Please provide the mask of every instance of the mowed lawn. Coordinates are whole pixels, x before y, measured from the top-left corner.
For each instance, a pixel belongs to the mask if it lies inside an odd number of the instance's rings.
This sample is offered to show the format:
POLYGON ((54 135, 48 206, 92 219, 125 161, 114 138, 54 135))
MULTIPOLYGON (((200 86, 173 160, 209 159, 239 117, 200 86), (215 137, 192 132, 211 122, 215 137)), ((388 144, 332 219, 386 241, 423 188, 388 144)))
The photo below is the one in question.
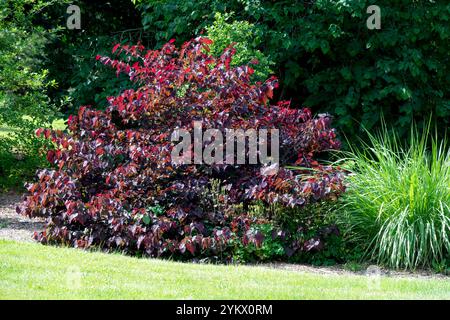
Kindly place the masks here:
POLYGON ((139 259, 116 254, 110 254, 47 246, 31 243, 22 243, 0 240, 0 299, 423 299, 450 299, 450 278, 437 278, 429 279, 380 277, 379 282, 375 278, 359 275, 325 275, 248 266, 203 265, 187 263, 179 263, 155 259, 139 259))

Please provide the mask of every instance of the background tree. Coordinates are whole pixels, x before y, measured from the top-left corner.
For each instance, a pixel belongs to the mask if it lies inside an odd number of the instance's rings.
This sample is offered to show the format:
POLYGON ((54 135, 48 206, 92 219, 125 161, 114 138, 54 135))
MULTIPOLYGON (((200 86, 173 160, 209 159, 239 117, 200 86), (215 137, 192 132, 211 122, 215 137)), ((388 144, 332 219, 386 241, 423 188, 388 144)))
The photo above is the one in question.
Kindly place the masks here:
POLYGON ((44 68, 44 49, 48 42, 49 31, 32 23, 33 17, 39 14, 45 3, 41 1, 3 1, 0 5, 0 188, 19 186, 34 173, 36 167, 45 164, 44 158, 39 151, 45 143, 34 135, 34 130, 43 126, 50 126, 56 115, 56 110, 49 102, 47 90, 56 84, 48 78, 48 70, 44 68))
POLYGON ((183 42, 213 23, 216 12, 224 14, 236 12, 228 22, 247 21, 255 32, 263 37, 257 48, 276 62, 275 73, 280 76, 280 96, 284 99, 291 99, 299 105, 306 105, 318 112, 328 111, 336 117, 336 126, 351 139, 364 133, 361 128, 371 129, 380 125, 381 116, 404 137, 408 134, 411 123, 415 121, 421 126, 431 113, 437 128, 443 135, 449 124, 450 114, 449 65, 450 5, 447 1, 381 0, 376 3, 381 9, 381 30, 369 30, 366 25, 367 7, 374 3, 364 0, 335 1, 331 0, 305 0, 271 1, 267 0, 197 1, 172 0, 156 1, 141 0, 136 2, 141 12, 144 27, 159 43, 171 37, 183 42))

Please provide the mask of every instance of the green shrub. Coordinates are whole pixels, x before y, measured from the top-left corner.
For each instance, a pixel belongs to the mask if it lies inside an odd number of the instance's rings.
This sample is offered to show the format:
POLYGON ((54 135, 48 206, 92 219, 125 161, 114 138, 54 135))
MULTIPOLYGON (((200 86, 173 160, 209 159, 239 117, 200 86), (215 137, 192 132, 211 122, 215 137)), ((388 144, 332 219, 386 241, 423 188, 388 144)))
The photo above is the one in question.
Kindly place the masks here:
POLYGON ((135 19, 137 13, 132 4, 117 0, 105 2, 78 1, 81 10, 82 30, 69 30, 65 28, 66 10, 71 1, 67 0, 56 1, 44 0, 8 0, 0 2, 0 189, 21 188, 24 181, 33 179, 36 169, 48 165, 43 150, 46 144, 35 136, 34 131, 40 127, 50 127, 53 121, 58 115, 57 109, 70 113, 80 105, 96 105, 101 108, 106 106, 106 97, 119 94, 122 90, 129 87, 127 78, 106 70, 95 62, 95 54, 109 54, 112 43, 120 41, 124 42, 143 38, 141 30, 124 30, 139 27, 141 23, 135 19))
POLYGON ((332 265, 356 260, 361 257, 361 253, 346 245, 339 230, 336 226, 336 218, 333 212, 334 204, 329 201, 322 201, 306 206, 285 207, 275 204, 265 205, 259 202, 248 207, 250 216, 260 219, 265 219, 269 223, 256 226, 257 230, 264 235, 263 245, 259 249, 255 246, 237 247, 235 255, 244 261, 260 260, 265 261, 283 260, 293 262, 310 263, 316 265, 332 265), (314 242, 316 247, 307 247, 314 242))
POLYGON ((206 27, 207 37, 214 41, 211 47, 211 53, 215 56, 219 56, 231 43, 235 43, 236 54, 232 62, 232 66, 239 66, 248 64, 256 59, 258 63, 251 65, 255 72, 252 78, 257 81, 265 81, 273 71, 270 68, 275 64, 257 48, 261 47, 263 39, 261 30, 255 27, 255 25, 245 21, 239 21, 227 22, 232 18, 233 14, 224 14, 216 13, 214 23, 206 27))
POLYGON ((445 265, 450 253, 450 152, 445 140, 439 143, 434 138, 430 144, 427 138, 429 129, 420 134, 415 129, 408 147, 401 146, 397 136, 388 134, 385 128, 379 135, 370 135, 370 143, 362 150, 354 150, 347 159, 352 165, 352 174, 348 179, 348 189, 337 209, 342 226, 346 229, 348 239, 366 251, 368 257, 380 263, 396 268, 436 267, 445 265))
POLYGON ((0 143, 0 189, 22 186, 24 181, 30 179, 34 174, 37 168, 44 163, 45 158, 39 151, 46 144, 34 135, 34 130, 42 126, 49 127, 56 116, 55 108, 50 104, 46 91, 56 83, 48 78, 48 71, 43 68, 43 53, 50 32, 43 28, 33 26, 31 20, 45 2, 39 1, 31 3, 28 1, 5 1, 0 4, 0 143))
POLYGON ((42 167, 46 164, 45 157, 38 153, 36 149, 32 149, 25 153, 11 152, 11 145, 16 144, 12 141, 5 144, 5 139, 0 139, 0 190, 18 189, 23 187, 23 183, 33 177, 37 168, 42 167))
POLYGON ((229 1, 211 0, 159 0, 155 1, 143 0, 133 0, 137 8, 141 13, 142 24, 145 30, 152 38, 156 40, 156 46, 160 46, 173 37, 178 42, 186 41, 201 33, 205 28, 213 23, 216 11, 221 13, 235 11, 232 9, 240 9, 236 4, 236 0, 229 1))
POLYGON ((260 246, 256 246, 253 242, 246 245, 239 241, 234 241, 230 244, 233 246, 233 259, 237 262, 254 262, 275 261, 286 260, 285 241, 280 237, 273 236, 274 232, 277 232, 277 229, 272 222, 269 221, 263 224, 255 225, 249 231, 255 234, 261 234, 264 240, 260 246))
POLYGON ((281 99, 293 99, 296 104, 311 107, 315 112, 326 111, 336 116, 337 127, 351 138, 365 132, 362 128, 372 129, 380 126, 380 115, 384 115, 387 122, 397 129, 401 137, 406 137, 413 120, 419 125, 423 124, 423 119, 430 114, 438 120, 440 133, 450 124, 450 77, 448 53, 450 49, 450 5, 448 1, 379 0, 375 3, 381 8, 381 30, 369 30, 365 24, 369 16, 365 11, 374 1, 364 0, 337 1, 333 0, 301 1, 243 0, 220 1, 198 0, 172 0, 158 1, 140 0, 137 7, 141 10, 144 28, 155 36, 160 43, 172 37, 183 42, 213 23, 215 12, 226 13, 235 12, 232 18, 238 21, 248 21, 262 38, 261 52, 276 62, 275 69, 281 80, 281 99))
POLYGON ((49 95, 53 102, 65 113, 75 113, 80 105, 94 105, 98 108, 106 107, 106 97, 119 95, 121 91, 130 88, 128 78, 122 75, 118 76, 113 72, 96 63, 95 58, 96 54, 109 55, 112 45, 119 42, 125 43, 142 41, 147 46, 155 45, 143 32, 139 18, 139 14, 130 1, 115 0, 105 1, 98 1, 80 0, 73 4, 80 6, 81 22, 81 30, 72 30, 64 28, 68 15, 66 12, 68 5, 72 3, 68 0, 60 1, 44 1, 48 4, 32 22, 36 25, 42 25, 49 29, 55 30, 49 40, 45 50, 47 57, 44 64, 49 71, 49 76, 57 82, 58 86, 49 90, 49 95))
MULTIPOLYGON (((55 76, 59 84, 57 88, 51 92, 52 97, 59 106, 62 111, 67 114, 75 113, 80 105, 89 105, 94 106, 98 109, 104 109, 107 105, 107 97, 118 95, 124 90, 130 87, 128 78, 121 74, 117 76, 113 71, 107 69, 102 65, 95 62, 95 55, 98 53, 106 55, 110 53, 110 47, 113 41, 119 42, 121 36, 101 36, 87 35, 80 39, 65 43, 60 43, 60 48, 57 50, 65 50, 58 58, 58 62, 50 66, 51 75, 55 76), (60 70, 66 68, 65 72, 60 70)), ((127 37, 121 40, 125 43, 129 38, 127 37)))

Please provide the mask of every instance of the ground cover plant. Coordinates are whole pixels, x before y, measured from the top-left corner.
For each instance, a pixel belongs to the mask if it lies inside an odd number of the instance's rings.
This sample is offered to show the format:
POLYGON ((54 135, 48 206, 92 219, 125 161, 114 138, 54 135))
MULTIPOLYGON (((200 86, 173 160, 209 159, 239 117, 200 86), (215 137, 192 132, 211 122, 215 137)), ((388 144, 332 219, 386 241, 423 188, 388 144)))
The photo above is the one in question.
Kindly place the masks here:
MULTIPOLYGON (((61 243, 83 248, 96 247, 152 256, 191 257, 212 257, 216 259, 231 259, 233 247, 249 245, 260 247, 266 236, 256 226, 266 223, 267 219, 254 217, 248 213, 248 206, 257 200, 267 205, 275 203, 285 207, 302 206, 339 196, 344 189, 342 181, 343 174, 338 168, 318 163, 316 156, 328 150, 340 148, 328 115, 313 117, 309 109, 292 109, 286 101, 272 106, 269 101, 278 82, 273 76, 263 83, 249 81, 254 70, 248 65, 230 67, 235 48, 229 47, 217 58, 208 53, 211 40, 200 37, 186 43, 179 50, 171 40, 159 50, 145 50, 142 45, 117 45, 112 49, 118 59, 98 55, 97 60, 115 69, 117 73, 126 73, 140 88, 127 90, 118 96, 108 98, 109 106, 103 111, 82 107, 68 121, 69 134, 57 130, 39 129, 36 134, 51 140, 55 147, 47 152, 47 159, 54 167, 39 172, 38 181, 27 186, 29 194, 17 212, 32 217, 46 217, 48 222, 46 230, 36 234, 36 239, 43 243, 61 243), (177 165, 171 162, 172 143, 169 136, 176 127, 192 130, 193 120, 203 120, 203 129, 250 128, 280 128, 280 169, 276 175, 268 176, 261 174, 261 165, 177 165), (216 179, 227 192, 214 200, 204 196, 216 179), (297 163, 303 170, 289 170, 284 166, 297 163)), ((291 254, 323 248, 321 233, 288 245, 291 254)))
POLYGON ((353 151, 347 160, 351 163, 353 174, 348 177, 348 189, 338 206, 337 212, 348 235, 348 240, 363 248, 367 253, 366 257, 375 261, 393 268, 405 268, 414 269, 419 267, 432 268, 438 271, 445 271, 450 265, 450 152, 446 140, 430 139, 428 130, 421 131, 413 130, 412 137, 408 145, 404 146, 396 135, 390 133, 385 129, 378 134, 370 135, 370 142, 362 149, 353 151))

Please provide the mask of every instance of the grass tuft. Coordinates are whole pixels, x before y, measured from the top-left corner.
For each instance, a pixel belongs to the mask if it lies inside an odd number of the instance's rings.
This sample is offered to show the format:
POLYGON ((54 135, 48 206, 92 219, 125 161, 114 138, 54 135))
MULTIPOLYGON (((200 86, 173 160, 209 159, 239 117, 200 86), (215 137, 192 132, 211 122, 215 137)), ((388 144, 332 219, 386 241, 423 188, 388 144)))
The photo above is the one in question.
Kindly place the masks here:
POLYGON ((339 219, 349 239, 366 250, 367 256, 379 263, 395 268, 414 269, 421 267, 441 268, 448 264, 450 249, 450 154, 447 142, 429 138, 429 130, 425 129, 420 135, 417 130, 412 129, 411 139, 406 147, 401 144, 397 136, 392 134, 384 127, 379 134, 369 134, 370 142, 359 149, 354 149, 347 154, 346 162, 352 164, 348 190, 342 198, 343 207, 339 209, 339 219))

